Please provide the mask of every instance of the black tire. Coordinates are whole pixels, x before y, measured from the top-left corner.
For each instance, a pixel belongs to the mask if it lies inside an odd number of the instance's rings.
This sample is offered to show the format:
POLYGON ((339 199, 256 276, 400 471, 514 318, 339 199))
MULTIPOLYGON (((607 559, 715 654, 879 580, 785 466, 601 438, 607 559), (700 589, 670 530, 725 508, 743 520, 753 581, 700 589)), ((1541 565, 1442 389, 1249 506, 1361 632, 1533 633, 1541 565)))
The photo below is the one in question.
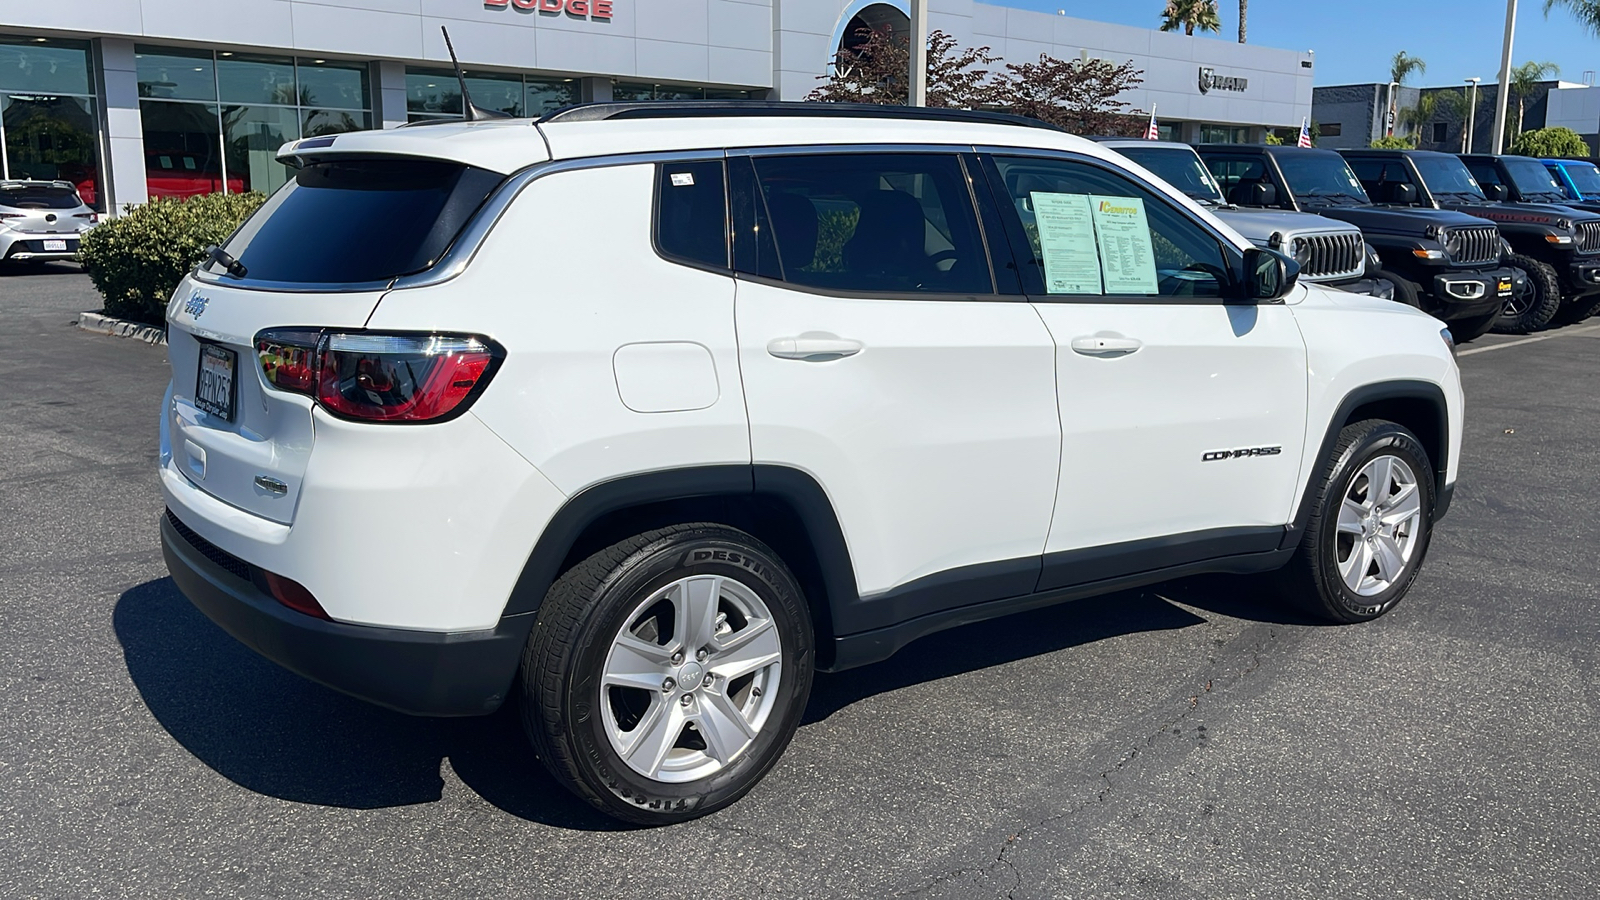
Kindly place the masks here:
POLYGON ((1416 577, 1428 549, 1435 499, 1434 471, 1424 447, 1412 432, 1393 422, 1373 418, 1343 427, 1328 459, 1321 466, 1311 515, 1301 542, 1289 564, 1279 574, 1280 584, 1289 599, 1314 616, 1329 622, 1345 624, 1373 620, 1394 608, 1404 597, 1416 577), (1341 506, 1349 492, 1360 489, 1356 483, 1366 465, 1381 456, 1399 457, 1413 470, 1420 503, 1420 518, 1413 533, 1412 554, 1386 590, 1365 597, 1350 589, 1339 571, 1341 536, 1337 526, 1341 506))
MULTIPOLYGON (((796 580, 776 554, 752 536, 723 525, 700 523, 674 526, 636 536, 598 552, 566 572, 550 589, 539 611, 523 657, 521 675, 523 723, 536 751, 554 777, 575 794, 610 816, 641 825, 664 825, 702 816, 737 801, 768 773, 792 738, 808 699, 814 666, 813 635, 807 604, 796 580), (781 645, 780 678, 766 720, 747 749, 710 775, 694 781, 658 781, 634 770, 614 748, 600 704, 619 702, 600 687, 600 675, 614 640, 649 595, 688 576, 718 574, 756 594, 769 612, 781 645)), ((682 731, 677 746, 701 732, 682 731)), ((665 645, 679 639, 674 632, 665 645)))
POLYGON ((1577 298, 1564 305, 1556 318, 1560 324, 1575 324, 1583 321, 1600 312, 1600 293, 1577 298))
POLYGON ((1376 277, 1388 279, 1394 286, 1394 301, 1419 309, 1423 309, 1420 298, 1420 290, 1418 284, 1388 270, 1378 270, 1376 277))
POLYGON ((1509 265, 1528 274, 1526 292, 1509 300, 1491 330, 1503 334, 1526 334, 1545 328, 1561 309, 1561 293, 1559 280, 1553 268, 1537 259, 1516 253, 1506 259, 1509 265))
POLYGON ((1456 344, 1464 344, 1486 334, 1495 326, 1502 314, 1497 310, 1476 317, 1457 320, 1447 323, 1452 337, 1456 344))

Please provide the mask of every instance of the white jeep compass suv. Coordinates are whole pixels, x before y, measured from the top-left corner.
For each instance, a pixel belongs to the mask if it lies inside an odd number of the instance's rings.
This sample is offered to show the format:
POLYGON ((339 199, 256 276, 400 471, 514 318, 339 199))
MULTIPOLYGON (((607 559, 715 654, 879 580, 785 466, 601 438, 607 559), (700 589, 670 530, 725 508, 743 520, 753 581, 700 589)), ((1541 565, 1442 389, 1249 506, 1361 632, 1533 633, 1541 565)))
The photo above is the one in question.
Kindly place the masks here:
POLYGON ((1395 303, 1297 283, 1293 260, 1253 245, 1188 198, 1108 149, 1026 121, 978 113, 790 104, 590 104, 531 120, 463 122, 303 139, 280 150, 295 177, 177 289, 168 311, 172 384, 161 415, 162 546, 175 582, 197 607, 243 643, 305 677, 391 709, 426 715, 485 715, 515 696, 537 753, 561 782, 604 812, 639 823, 667 823, 711 812, 743 796, 776 762, 800 721, 813 674, 876 662, 929 632, 1025 609, 1202 572, 1279 573, 1285 592, 1334 622, 1363 622, 1394 608, 1411 585, 1453 489, 1463 425, 1458 370, 1440 322, 1395 303))

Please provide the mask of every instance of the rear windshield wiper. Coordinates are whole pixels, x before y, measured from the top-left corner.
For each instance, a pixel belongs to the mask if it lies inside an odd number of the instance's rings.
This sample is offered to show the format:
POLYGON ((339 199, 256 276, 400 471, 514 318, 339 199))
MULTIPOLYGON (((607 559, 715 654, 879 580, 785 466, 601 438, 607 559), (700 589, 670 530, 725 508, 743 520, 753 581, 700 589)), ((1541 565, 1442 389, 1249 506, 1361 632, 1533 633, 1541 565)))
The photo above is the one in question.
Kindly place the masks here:
POLYGON ((206 252, 208 262, 221 266, 229 276, 241 279, 247 275, 247 268, 236 258, 219 246, 211 246, 206 252))

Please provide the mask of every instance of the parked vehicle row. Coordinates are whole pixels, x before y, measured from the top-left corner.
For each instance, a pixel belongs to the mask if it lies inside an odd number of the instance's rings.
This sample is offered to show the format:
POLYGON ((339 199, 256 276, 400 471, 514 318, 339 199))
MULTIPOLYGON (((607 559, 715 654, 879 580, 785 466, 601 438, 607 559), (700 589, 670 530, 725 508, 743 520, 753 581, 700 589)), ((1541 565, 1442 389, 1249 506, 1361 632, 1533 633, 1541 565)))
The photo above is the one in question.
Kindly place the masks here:
POLYGON ((679 821, 732 804, 772 769, 801 719, 813 673, 879 662, 919 636, 995 616, 1202 572, 1275 573, 1284 597, 1331 623, 1370 621, 1402 601, 1454 492, 1463 436, 1461 383, 1448 330, 1413 308, 1300 280, 1294 239, 1315 277, 1340 280, 1368 263, 1355 235, 1288 220, 1282 250, 1255 247, 1204 206, 1103 146, 1019 119, 974 112, 819 104, 585 104, 539 119, 454 122, 300 140, 279 151, 296 175, 176 290, 167 312, 172 381, 161 410, 162 545, 176 585, 206 614, 245 644, 310 679, 397 710, 428 715, 486 715, 514 695, 537 754, 559 782, 607 814, 650 825, 679 821))
POLYGON ((1576 322, 1600 312, 1600 192, 1585 196, 1583 188, 1600 189, 1600 171, 1589 162, 1399 150, 1330 150, 1266 145, 1187 145, 1148 141, 1106 140, 1108 145, 1178 185, 1261 246, 1286 246, 1314 271, 1326 259, 1324 243, 1299 237, 1327 233, 1333 219, 1358 229, 1370 256, 1362 279, 1323 274, 1324 283, 1357 292, 1386 296, 1444 319, 1459 343, 1492 330, 1523 335, 1554 322, 1576 322), (1268 219, 1251 220, 1250 211, 1295 212, 1303 217, 1277 224, 1268 219), (1193 155, 1203 161, 1205 178, 1192 164, 1193 155))

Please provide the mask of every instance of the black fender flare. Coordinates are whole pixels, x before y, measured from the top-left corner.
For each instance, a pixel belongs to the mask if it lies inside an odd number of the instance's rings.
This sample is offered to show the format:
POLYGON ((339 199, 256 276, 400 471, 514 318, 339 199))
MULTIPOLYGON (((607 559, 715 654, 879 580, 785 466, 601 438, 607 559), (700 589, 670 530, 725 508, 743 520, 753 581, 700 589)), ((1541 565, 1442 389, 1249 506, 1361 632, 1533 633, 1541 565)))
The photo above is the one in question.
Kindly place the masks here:
POLYGON ((1310 518, 1317 488, 1316 476, 1336 444, 1339 433, 1357 409, 1368 404, 1390 400, 1423 400, 1434 408, 1438 440, 1438 458, 1434 459, 1436 502, 1432 520, 1437 521, 1448 511, 1452 492, 1447 489, 1447 470, 1450 448, 1450 437, 1448 405, 1442 388, 1435 383, 1418 380, 1396 380, 1363 385, 1352 390, 1343 397, 1329 421, 1325 436, 1313 460, 1313 470, 1299 503, 1293 520, 1286 529, 1279 549, 1289 549, 1298 546, 1310 518))
POLYGON ((546 593, 559 576, 564 562, 586 529, 607 514, 646 504, 715 497, 766 498, 785 504, 799 520, 813 549, 826 591, 825 607, 831 610, 858 599, 853 566, 837 516, 825 491, 813 477, 795 468, 773 465, 731 464, 692 467, 628 475, 595 484, 571 496, 544 527, 521 572, 507 602, 503 617, 526 615, 537 612, 546 593))

